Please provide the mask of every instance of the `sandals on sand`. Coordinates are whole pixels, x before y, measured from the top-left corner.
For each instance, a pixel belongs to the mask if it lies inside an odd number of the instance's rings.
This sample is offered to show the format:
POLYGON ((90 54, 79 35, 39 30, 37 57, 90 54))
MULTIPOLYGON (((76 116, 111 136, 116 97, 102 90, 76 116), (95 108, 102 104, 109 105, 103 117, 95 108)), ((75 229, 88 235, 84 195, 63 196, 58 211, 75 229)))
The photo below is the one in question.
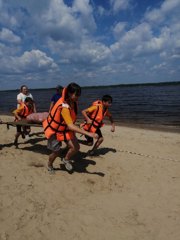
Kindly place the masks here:
POLYGON ((70 160, 66 160, 63 158, 60 160, 64 163, 65 167, 68 171, 72 171, 73 169, 73 167, 70 160))
POLYGON ((48 166, 48 168, 47 168, 49 173, 51 174, 55 174, 55 169, 51 166, 52 167, 48 166))
MULTIPOLYGON (((72 172, 73 171, 73 167, 71 163, 71 161, 67 160, 66 161, 63 157, 61 160, 64 164, 67 171, 72 172)), ((47 168, 49 173, 51 174, 55 174, 55 168, 54 170, 53 166, 48 166, 47 168)))

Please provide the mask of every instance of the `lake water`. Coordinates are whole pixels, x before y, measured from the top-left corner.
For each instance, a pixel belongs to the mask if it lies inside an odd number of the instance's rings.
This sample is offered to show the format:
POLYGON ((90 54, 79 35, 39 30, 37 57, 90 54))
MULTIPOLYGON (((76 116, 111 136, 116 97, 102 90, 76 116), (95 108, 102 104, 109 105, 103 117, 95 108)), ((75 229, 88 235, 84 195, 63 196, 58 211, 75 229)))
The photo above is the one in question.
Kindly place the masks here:
MULTIPOLYGON (((157 127, 160 126, 169 127, 180 128, 180 84, 172 85, 166 85, 142 85, 120 86, 102 87, 82 88, 82 94, 79 100, 79 109, 78 118, 82 118, 81 114, 81 110, 90 106, 92 102, 96 100, 101 98, 104 94, 110 94, 113 98, 113 103, 110 109, 110 111, 113 115, 114 120, 119 124, 126 125, 132 125, 153 126, 157 127)), ((0 91, 0 114, 6 114, 10 115, 12 110, 16 109, 16 97, 19 92, 16 90, 11 91, 0 91)), ((36 90, 32 89, 31 92, 36 102, 38 112, 48 111, 50 103, 51 96, 56 92, 52 89, 40 89, 36 90)))

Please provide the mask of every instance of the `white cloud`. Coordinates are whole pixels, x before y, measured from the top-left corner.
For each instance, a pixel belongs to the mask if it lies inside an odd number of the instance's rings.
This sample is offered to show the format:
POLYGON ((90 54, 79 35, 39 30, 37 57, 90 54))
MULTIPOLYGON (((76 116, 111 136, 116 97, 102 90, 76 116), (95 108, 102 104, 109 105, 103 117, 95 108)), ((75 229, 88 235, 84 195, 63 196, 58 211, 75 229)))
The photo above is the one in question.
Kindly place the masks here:
MULTIPOLYGON (((40 14, 45 10, 43 9, 47 9, 49 5, 50 0, 30 0, 32 1, 26 0, 20 0, 16 1, 12 0, 4 1, 5 0, 0 0, 0 7, 2 7, 6 9, 14 9, 14 11, 18 11, 18 6, 21 6, 21 9, 30 12, 28 13, 40 14)), ((11 15, 10 13, 9 15, 11 15)))
POLYGON ((6 58, 8 56, 16 56, 20 51, 21 46, 19 45, 14 46, 7 44, 9 45, 2 43, 0 43, 0 59, 2 64, 2 59, 6 58))
POLYGON ((117 38, 123 35, 121 34, 124 34, 124 31, 127 24, 126 22, 118 22, 113 29, 114 36, 117 38))
POLYGON ((171 18, 173 18, 173 15, 171 15, 172 12, 176 12, 177 14, 175 15, 178 15, 180 11, 180 1, 178 0, 165 0, 162 4, 160 8, 158 9, 153 9, 149 11, 145 14, 145 18, 147 21, 151 21, 156 23, 161 22, 167 17, 168 21, 171 18))
POLYGON ((73 9, 75 12, 79 12, 83 14, 84 15, 88 16, 92 14, 92 8, 90 4, 89 6, 89 0, 74 0, 73 5, 73 9))
POLYGON ((106 12, 106 11, 102 6, 98 6, 97 11, 100 16, 103 16, 106 12))
POLYGON ((11 27, 15 26, 17 24, 17 20, 16 19, 8 10, 8 8, 6 4, 3 0, 0 0, 0 23, 4 25, 4 26, 11 27))
POLYGON ((121 59, 128 56, 131 57, 132 57, 133 54, 137 54, 137 50, 139 51, 143 49, 143 44, 148 42, 152 37, 152 33, 150 25, 146 23, 142 23, 126 32, 117 42, 111 45, 111 49, 113 53, 115 56, 119 55, 119 59, 121 59))
MULTIPOLYGON (((143 11, 134 13, 132 3, 139 5, 138 0, 115 0, 105 1, 75 0, 71 1, 67 0, 34 0, 28 1, 20 0, 16 1, 12 0, 4 1, 0 0, 0 20, 1 24, 0 35, 0 57, 1 63, 0 68, 0 72, 7 76, 17 74, 23 78, 29 74, 28 78, 32 76, 42 83, 45 78, 48 82, 48 77, 52 74, 52 79, 59 79, 59 75, 55 74, 61 70, 61 78, 68 80, 76 78, 79 82, 84 76, 95 82, 109 78, 110 83, 114 79, 118 79, 121 74, 127 75, 131 79, 137 74, 144 76, 144 74, 151 75, 150 70, 158 72, 162 62, 166 64, 164 71, 178 72, 177 62, 179 59, 180 37, 179 0, 171 0, 158 1, 156 5, 160 2, 159 8, 150 8, 144 14, 143 18, 143 11)), ((142 5, 147 4, 147 0, 142 5)))
POLYGON ((103 44, 99 42, 94 41, 93 39, 87 38, 83 38, 80 45, 77 46, 73 45, 69 45, 69 47, 64 48, 64 44, 60 42, 55 42, 49 41, 49 45, 55 50, 55 49, 59 49, 59 53, 60 59, 58 60, 62 63, 71 63, 80 65, 86 67, 90 67, 91 65, 95 66, 97 65, 95 64, 100 65, 105 61, 111 56, 111 52, 109 48, 103 44))
POLYGON ((165 62, 159 64, 158 65, 154 65, 152 68, 152 70, 160 70, 158 69, 163 70, 167 67, 165 62))
POLYGON ((26 73, 32 73, 42 71, 49 71, 50 69, 54 69, 54 71, 57 67, 56 63, 54 63, 53 59, 49 57, 44 53, 39 50, 33 50, 29 52, 28 51, 24 52, 22 56, 18 57, 7 57, 3 59, 2 58, 0 69, 1 73, 26 73))
POLYGON ((72 7, 67 6, 62 0, 51 0, 48 8, 40 15, 36 15, 35 20, 36 23, 44 37, 47 36, 51 37, 54 41, 72 42, 76 43, 81 41, 81 38, 85 35, 90 34, 96 29, 96 25, 93 16, 93 11, 91 6, 87 0, 74 0, 72 7))
POLYGON ((146 22, 143 22, 128 31, 123 35, 118 33, 121 32, 121 26, 123 30, 123 26, 120 25, 120 31, 118 23, 114 29, 114 33, 119 37, 115 43, 111 45, 111 49, 115 58, 119 59, 119 61, 125 60, 133 60, 133 57, 140 57, 144 56, 151 57, 152 54, 157 54, 157 58, 163 56, 162 53, 166 51, 167 62, 171 57, 171 55, 176 55, 177 50, 180 46, 180 34, 179 30, 180 26, 179 22, 173 22, 171 27, 165 24, 160 26, 158 32, 156 29, 158 27, 146 22))
POLYGON ((96 29, 96 24, 93 15, 93 11, 92 7, 89 2, 89 0, 74 0, 73 4, 73 8, 72 9, 74 13, 79 13, 81 14, 77 17, 80 19, 81 23, 81 25, 85 28, 87 32, 92 31, 96 29))
POLYGON ((81 36, 83 32, 82 25, 81 27, 81 22, 73 16, 72 9, 64 4, 63 1, 52 0, 48 9, 44 12, 42 16, 40 16, 41 21, 39 21, 39 18, 36 19, 37 24, 39 24, 40 28, 40 32, 44 33, 43 34, 43 38, 48 36, 54 40, 54 41, 58 41, 66 43, 66 44, 80 42, 81 36))
POLYGON ((171 56, 171 58, 177 60, 175 59, 180 59, 180 52, 179 54, 175 54, 171 56))
MULTIPOLYGON (((79 59, 80 59, 87 64, 88 63, 97 64, 101 64, 103 60, 104 62, 110 56, 111 52, 109 49, 109 48, 102 44, 91 40, 86 39, 86 40, 82 42, 80 49, 79 48, 77 55, 78 53, 79 59)), ((76 55, 77 54, 73 54, 75 58, 76 55)))
POLYGON ((121 10, 125 10, 129 8, 130 6, 130 0, 110 0, 110 2, 112 6, 113 12, 116 13, 117 13, 121 10))
POLYGON ((0 40, 5 41, 9 43, 19 43, 21 42, 21 38, 13 33, 12 31, 6 28, 2 28, 2 30, 0 32, 0 40))
POLYGON ((180 6, 180 1, 178 0, 170 0, 172 1, 167 0, 163 2, 162 7, 162 11, 165 12, 169 13, 170 11, 180 6))
POLYGON ((31 67, 33 67, 33 69, 38 69, 43 70, 43 69, 47 70, 49 66, 50 67, 54 68, 56 65, 53 60, 52 58, 48 57, 47 56, 44 52, 42 52, 39 50, 33 50, 30 52, 26 51, 19 59, 19 63, 22 64, 22 69, 29 69, 29 65, 31 67))

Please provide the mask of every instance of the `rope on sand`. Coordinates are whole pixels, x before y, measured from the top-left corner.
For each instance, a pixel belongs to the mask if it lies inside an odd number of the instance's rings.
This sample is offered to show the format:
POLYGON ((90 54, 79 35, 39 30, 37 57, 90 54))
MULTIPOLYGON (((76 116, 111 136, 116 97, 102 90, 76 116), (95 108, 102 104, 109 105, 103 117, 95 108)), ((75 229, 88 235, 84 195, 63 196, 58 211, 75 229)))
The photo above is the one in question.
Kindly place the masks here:
POLYGON ((174 159, 170 158, 166 158, 159 156, 155 156, 146 154, 140 153, 135 152, 126 150, 118 150, 118 152, 122 152, 130 154, 137 155, 149 158, 153 158, 154 159, 155 158, 163 160, 172 161, 176 162, 180 162, 179 160, 174 159))

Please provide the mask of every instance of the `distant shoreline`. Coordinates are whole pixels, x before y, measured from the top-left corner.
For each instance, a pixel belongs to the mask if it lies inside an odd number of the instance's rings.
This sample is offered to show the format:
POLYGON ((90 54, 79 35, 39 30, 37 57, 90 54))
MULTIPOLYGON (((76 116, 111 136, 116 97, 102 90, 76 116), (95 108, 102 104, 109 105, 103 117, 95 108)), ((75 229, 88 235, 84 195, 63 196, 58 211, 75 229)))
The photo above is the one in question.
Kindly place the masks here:
POLYGON ((143 129, 150 130, 158 131, 167 132, 176 133, 180 133, 180 126, 159 125, 145 124, 136 124, 122 123, 118 123, 115 125, 119 126, 131 128, 143 129))
MULTIPOLYGON (((148 83, 131 83, 125 84, 127 83, 122 84, 108 85, 104 85, 102 86, 103 85, 89 86, 81 86, 82 89, 95 88, 102 88, 119 87, 129 87, 146 86, 157 86, 174 85, 180 85, 180 81, 174 81, 172 82, 160 82, 154 83, 156 82, 148 83)), ((34 91, 45 90, 49 89, 50 90, 54 90, 55 88, 56 87, 52 88, 29 88, 34 91)), ((11 89, 7 90, 0 90, 0 92, 7 91, 19 91, 19 89, 11 89)))
MULTIPOLYGON (((131 128, 141 129, 150 130, 166 132, 176 133, 180 133, 180 126, 175 126, 165 125, 161 125, 145 124, 141 124, 131 123, 119 122, 115 122, 116 127, 117 126, 131 128)), ((110 123, 109 122, 105 122, 106 125, 110 125, 110 123)))

